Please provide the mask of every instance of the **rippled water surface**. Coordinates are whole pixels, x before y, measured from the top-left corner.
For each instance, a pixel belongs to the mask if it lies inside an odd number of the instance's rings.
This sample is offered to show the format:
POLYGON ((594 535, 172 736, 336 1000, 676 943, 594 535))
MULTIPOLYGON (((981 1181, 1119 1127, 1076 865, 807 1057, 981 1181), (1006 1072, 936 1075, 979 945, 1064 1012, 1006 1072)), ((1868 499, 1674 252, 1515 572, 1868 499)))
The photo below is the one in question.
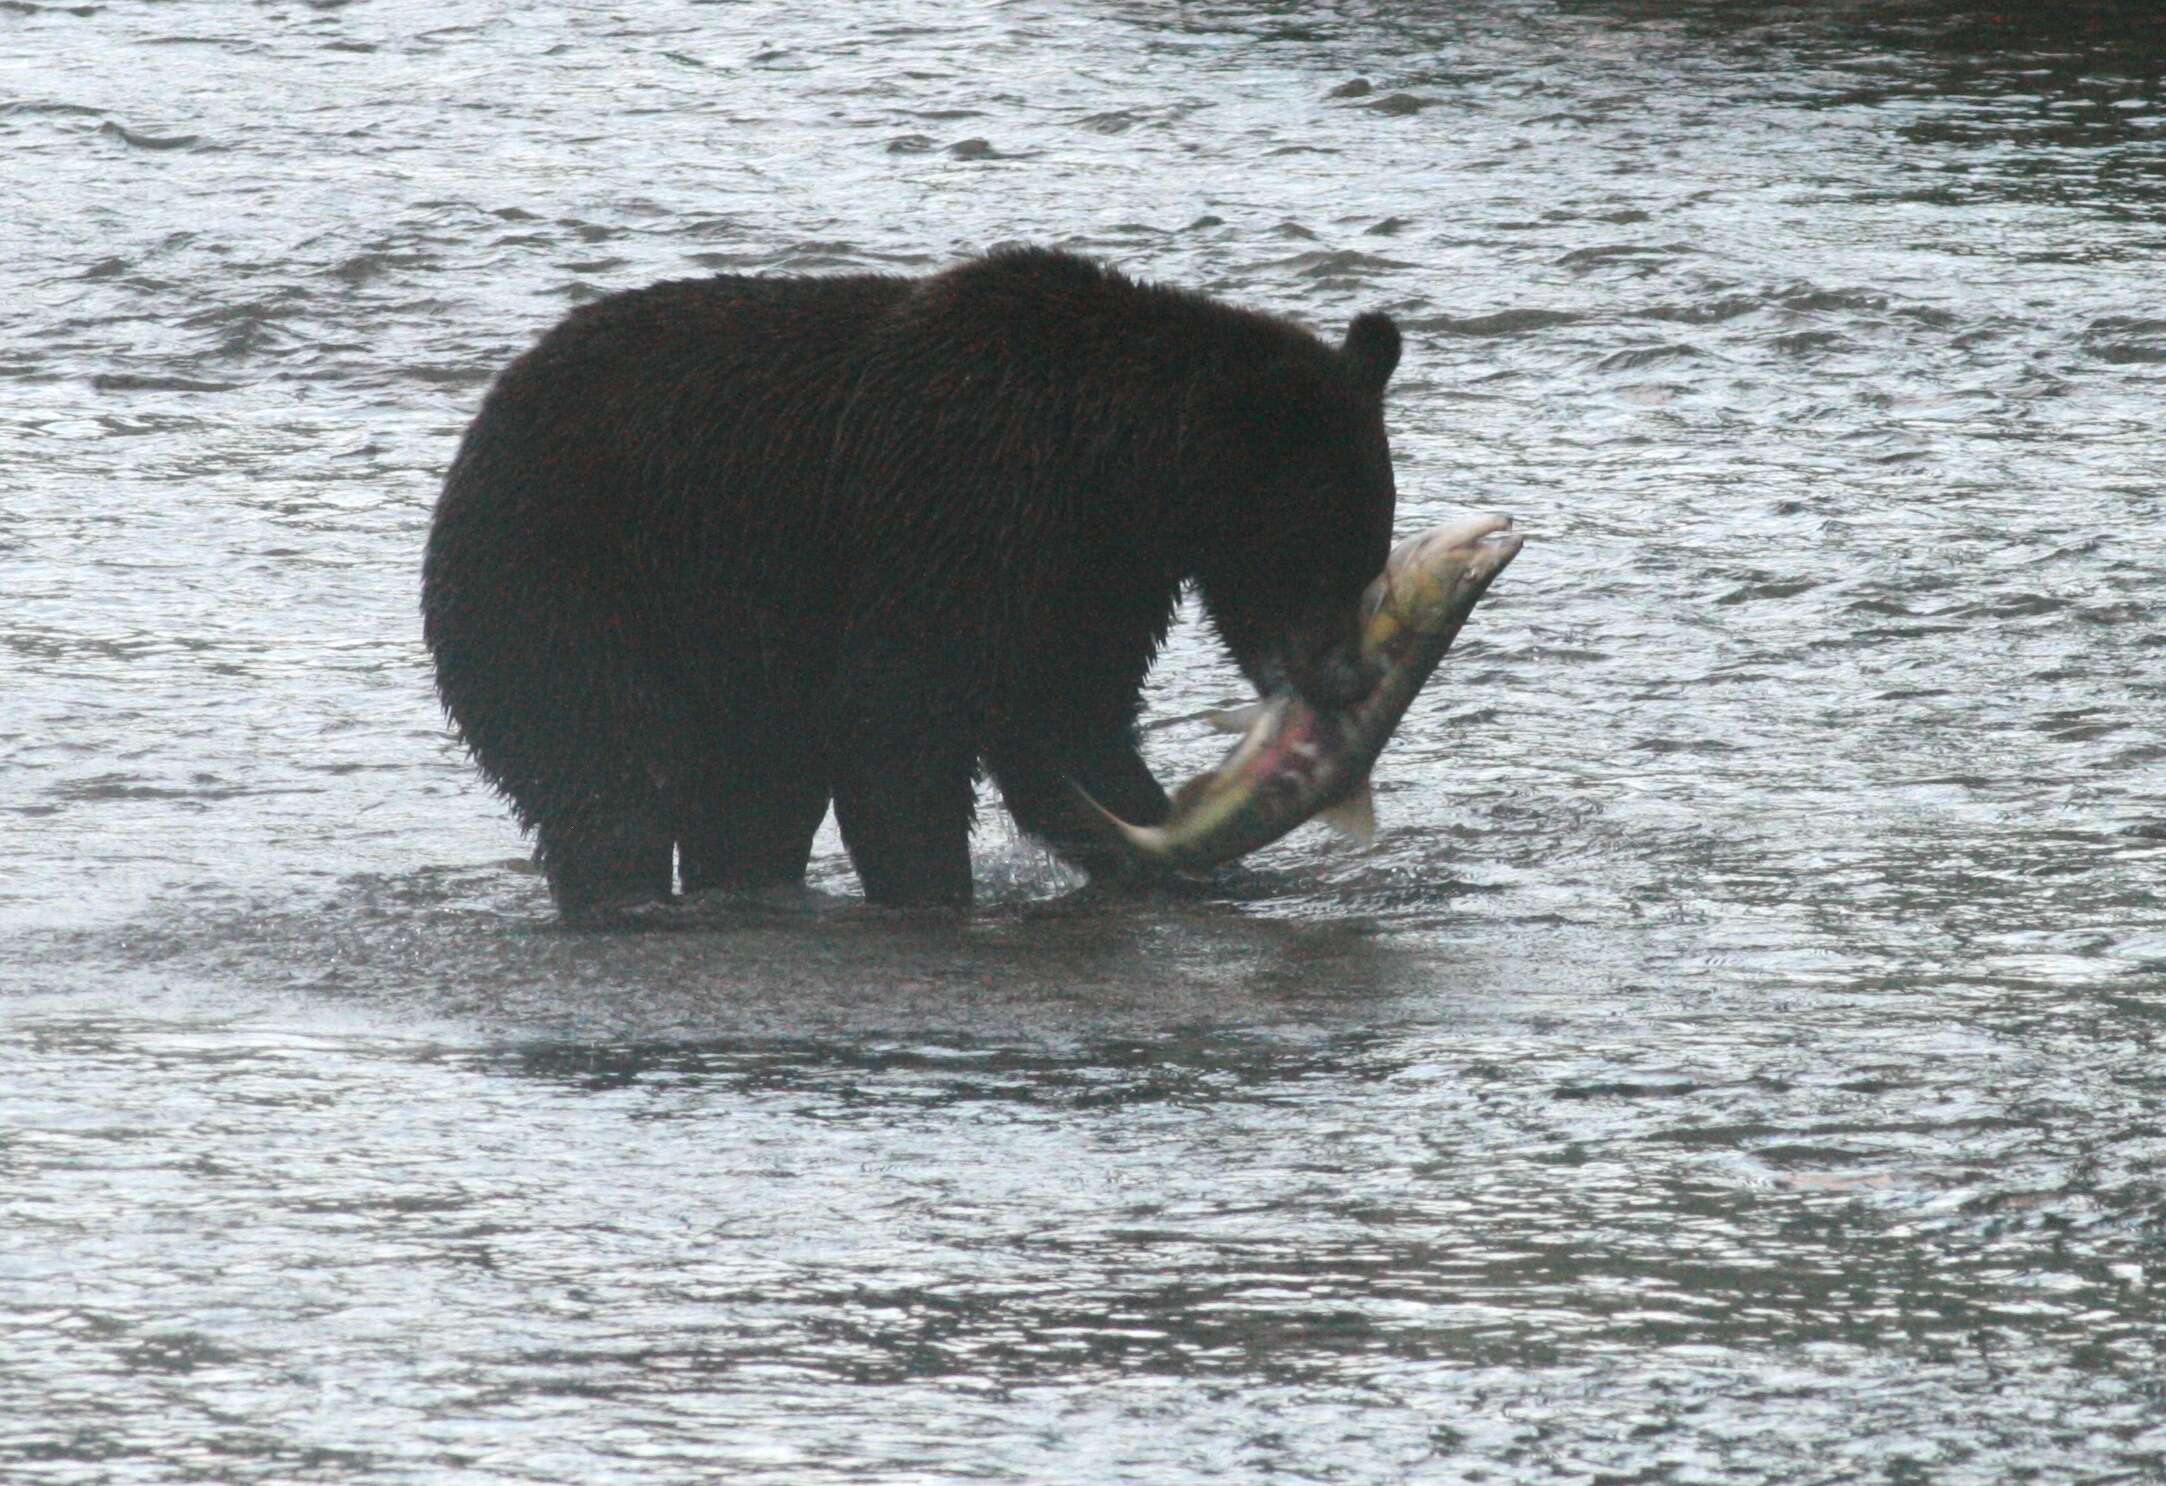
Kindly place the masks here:
MULTIPOLYGON (((2156 1481, 2166 1470, 2166 774, 2161 415, 2166 399, 2166 26, 2145 5, 1550 3, 515 6, 498 0, 8 4, 0 24, 0 1212, 0 1479, 75 1482, 1299 1481, 1838 1482, 2156 1481), (1407 531, 1473 508, 1510 511, 1530 540, 1382 761, 1379 844, 1353 852, 1308 831, 1189 892, 1130 901, 1089 896, 988 814, 970 923, 869 913, 830 833, 807 902, 704 906, 688 933, 590 937, 557 932, 515 830, 444 732, 417 634, 417 561, 436 482, 492 371, 575 302, 671 274, 925 268, 1015 238, 1064 244, 1324 327, 1383 306, 1409 336, 1391 407, 1407 531)), ((1239 687, 1193 621, 1153 681, 1149 757, 1172 780, 1218 753, 1194 717, 1239 687)))

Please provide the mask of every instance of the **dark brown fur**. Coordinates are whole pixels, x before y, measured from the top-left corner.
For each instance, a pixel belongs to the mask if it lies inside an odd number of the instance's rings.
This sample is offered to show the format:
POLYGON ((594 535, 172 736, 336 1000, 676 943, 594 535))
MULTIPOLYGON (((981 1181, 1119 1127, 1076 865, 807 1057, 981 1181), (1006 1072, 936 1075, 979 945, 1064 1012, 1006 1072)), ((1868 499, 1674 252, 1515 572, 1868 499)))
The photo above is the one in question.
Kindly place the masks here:
POLYGON ((1021 825, 1085 861, 1093 848, 1061 781, 1068 774, 1129 820, 1162 819, 1166 802, 1133 747, 1139 692, 1184 584, 1195 581, 1222 636, 1248 672, 1325 692, 1351 687, 1352 605, 1388 549, 1394 491, 1379 402, 1399 349, 1389 320, 1364 315, 1336 349, 1287 322, 1126 279, 1063 253, 1012 249, 928 277, 726 278, 660 283, 578 309, 502 373, 461 445, 435 513, 424 569, 424 626, 444 704, 482 767, 533 830, 559 907, 574 920, 669 896, 674 845, 686 891, 797 880, 830 799, 869 898, 892 902, 967 902, 973 771, 983 762, 1021 825))

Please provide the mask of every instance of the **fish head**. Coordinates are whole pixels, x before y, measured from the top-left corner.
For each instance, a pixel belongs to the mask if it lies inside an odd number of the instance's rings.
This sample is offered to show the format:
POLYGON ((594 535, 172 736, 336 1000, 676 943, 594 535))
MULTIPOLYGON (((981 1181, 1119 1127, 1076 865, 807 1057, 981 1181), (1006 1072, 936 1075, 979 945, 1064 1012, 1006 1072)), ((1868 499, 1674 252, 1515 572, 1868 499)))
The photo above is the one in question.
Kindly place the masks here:
POLYGON ((1519 551, 1524 543, 1507 516, 1489 515, 1469 518, 1424 532, 1395 546, 1363 602, 1364 614, 1372 617, 1381 610, 1418 629, 1427 621, 1465 612, 1519 551))

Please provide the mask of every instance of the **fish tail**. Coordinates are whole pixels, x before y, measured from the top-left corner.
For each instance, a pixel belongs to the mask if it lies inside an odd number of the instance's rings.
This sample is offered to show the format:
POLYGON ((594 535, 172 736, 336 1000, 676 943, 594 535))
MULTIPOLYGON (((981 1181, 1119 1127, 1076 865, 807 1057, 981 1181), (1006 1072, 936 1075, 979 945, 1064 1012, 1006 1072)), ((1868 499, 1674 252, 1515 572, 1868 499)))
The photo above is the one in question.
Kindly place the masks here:
POLYGON ((1144 860, 1156 860, 1164 855, 1158 839, 1162 833, 1127 822, 1103 806, 1074 777, 1063 775, 1063 781, 1075 802, 1085 825, 1103 840, 1120 849, 1125 855, 1144 860))

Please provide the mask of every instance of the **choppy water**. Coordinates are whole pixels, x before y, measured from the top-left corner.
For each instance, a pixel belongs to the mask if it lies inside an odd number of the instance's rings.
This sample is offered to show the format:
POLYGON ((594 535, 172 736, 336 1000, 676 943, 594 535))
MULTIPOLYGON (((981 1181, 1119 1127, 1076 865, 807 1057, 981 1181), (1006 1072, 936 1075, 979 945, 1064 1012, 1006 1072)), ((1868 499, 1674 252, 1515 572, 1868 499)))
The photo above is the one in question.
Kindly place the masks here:
MULTIPOLYGON (((2166 913, 2166 639, 2160 631, 2166 31, 2139 5, 1473 3, 527 7, 496 0, 287 4, 0 4, 0 1477, 10 1481, 2142 1481, 2166 1472, 2166 913), (1392 410, 1407 530, 1471 508, 1511 511, 1531 539, 1383 763, 1380 845, 1357 854, 1307 832, 1188 897, 1093 902, 995 825, 979 842, 985 910, 966 926, 867 914, 831 835, 814 864, 829 907, 716 910, 701 933, 587 938, 555 932, 514 830, 445 736, 417 638, 417 559, 435 483, 491 372, 573 302, 668 274, 924 266, 1027 237, 1340 328, 1357 308, 1391 308, 1410 339, 1392 410)), ((1198 625, 1160 667, 1150 756, 1171 780, 1218 752, 1189 716, 1236 688, 1198 625)))

